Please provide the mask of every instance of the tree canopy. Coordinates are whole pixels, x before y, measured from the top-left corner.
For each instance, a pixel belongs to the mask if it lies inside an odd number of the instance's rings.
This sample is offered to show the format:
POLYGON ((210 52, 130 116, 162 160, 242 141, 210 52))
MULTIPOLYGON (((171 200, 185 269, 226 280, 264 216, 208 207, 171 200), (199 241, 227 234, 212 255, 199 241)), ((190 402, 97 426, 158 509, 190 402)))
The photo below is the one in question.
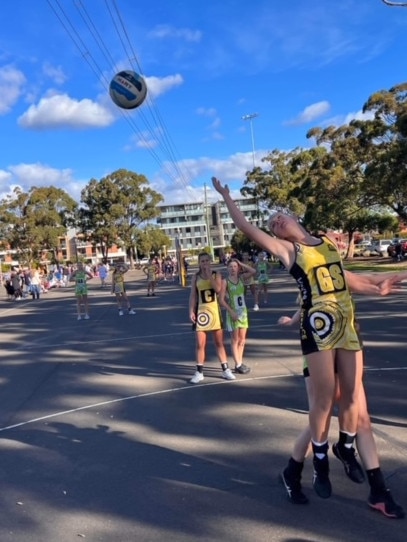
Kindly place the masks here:
POLYGON ((66 235, 67 228, 74 224, 77 204, 64 190, 53 187, 32 187, 28 192, 24 192, 21 188, 17 188, 10 194, 0 201, 0 236, 2 240, 3 248, 9 248, 15 251, 20 262, 31 267, 32 262, 40 260, 44 251, 50 251, 55 260, 57 250, 60 244, 60 237, 66 235))
POLYGON ((156 218, 160 212, 158 204, 163 201, 162 195, 154 191, 149 185, 147 177, 124 169, 120 169, 99 180, 91 179, 87 186, 81 191, 81 201, 83 205, 79 211, 79 224, 82 232, 89 237, 94 244, 100 246, 103 258, 107 260, 109 248, 116 244, 122 244, 132 260, 133 251, 139 231, 141 225, 156 218))
POLYGON ((260 205, 269 209, 286 209, 298 215, 308 229, 315 231, 331 229, 340 230, 348 234, 350 251, 355 231, 373 230, 373 224, 380 231, 384 223, 393 229, 398 229, 396 218, 407 221, 407 83, 371 95, 362 108, 367 118, 352 121, 342 126, 315 127, 307 132, 307 138, 315 141, 315 145, 307 149, 299 148, 286 152, 276 149, 263 158, 264 168, 255 168, 247 174, 241 190, 242 195, 256 198, 260 205))

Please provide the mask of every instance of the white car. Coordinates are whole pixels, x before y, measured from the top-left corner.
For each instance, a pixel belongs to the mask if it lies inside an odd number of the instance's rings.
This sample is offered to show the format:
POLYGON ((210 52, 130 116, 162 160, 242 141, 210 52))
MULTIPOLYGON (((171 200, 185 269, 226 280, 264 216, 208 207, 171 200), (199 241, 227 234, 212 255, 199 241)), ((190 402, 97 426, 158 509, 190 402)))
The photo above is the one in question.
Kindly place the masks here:
POLYGON ((380 239, 382 240, 377 240, 373 242, 373 250, 379 254, 381 256, 387 256, 388 254, 388 247, 392 244, 392 240, 388 239, 380 239))

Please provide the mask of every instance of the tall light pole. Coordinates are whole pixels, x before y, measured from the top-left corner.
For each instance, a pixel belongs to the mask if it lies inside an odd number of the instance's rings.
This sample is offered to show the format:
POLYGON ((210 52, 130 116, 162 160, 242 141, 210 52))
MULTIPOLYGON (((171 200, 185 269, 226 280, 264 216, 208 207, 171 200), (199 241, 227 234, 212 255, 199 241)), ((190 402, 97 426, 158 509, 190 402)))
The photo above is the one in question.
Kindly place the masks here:
POLYGON ((258 113, 251 113, 253 114, 249 114, 242 116, 242 120, 247 121, 249 121, 250 125, 251 136, 252 148, 253 168, 254 170, 255 166, 255 147, 254 138, 253 123, 253 119, 259 116, 258 113))

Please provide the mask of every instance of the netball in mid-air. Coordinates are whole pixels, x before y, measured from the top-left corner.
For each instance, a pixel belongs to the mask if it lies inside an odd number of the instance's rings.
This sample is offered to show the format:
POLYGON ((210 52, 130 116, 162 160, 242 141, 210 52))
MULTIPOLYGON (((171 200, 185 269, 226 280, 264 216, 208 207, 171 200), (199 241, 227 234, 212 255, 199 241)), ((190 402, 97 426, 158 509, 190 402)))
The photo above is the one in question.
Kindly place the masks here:
POLYGON ((147 86, 143 77, 134 71, 128 70, 124 70, 117 73, 110 82, 109 89, 110 97, 117 106, 126 109, 134 109, 140 106, 145 100, 147 93, 147 86))

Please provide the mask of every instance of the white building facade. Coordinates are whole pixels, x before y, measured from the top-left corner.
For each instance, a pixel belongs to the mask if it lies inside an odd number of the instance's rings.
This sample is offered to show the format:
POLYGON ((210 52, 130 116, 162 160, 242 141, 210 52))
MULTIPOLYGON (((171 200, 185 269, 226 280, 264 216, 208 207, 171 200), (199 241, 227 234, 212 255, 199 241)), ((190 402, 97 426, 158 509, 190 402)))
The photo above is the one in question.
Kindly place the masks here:
MULTIPOLYGON (((183 251, 201 250, 205 247, 212 247, 215 252, 221 252, 231 244, 231 240, 236 230, 225 203, 222 201, 212 204, 201 202, 168 205, 160 206, 161 215, 157 220, 158 225, 172 241, 172 246, 167 248, 168 253, 175 251, 175 239, 178 238, 183 251)), ((255 225, 259 226, 262 222, 256 199, 240 199, 235 201, 248 220, 255 225)))

